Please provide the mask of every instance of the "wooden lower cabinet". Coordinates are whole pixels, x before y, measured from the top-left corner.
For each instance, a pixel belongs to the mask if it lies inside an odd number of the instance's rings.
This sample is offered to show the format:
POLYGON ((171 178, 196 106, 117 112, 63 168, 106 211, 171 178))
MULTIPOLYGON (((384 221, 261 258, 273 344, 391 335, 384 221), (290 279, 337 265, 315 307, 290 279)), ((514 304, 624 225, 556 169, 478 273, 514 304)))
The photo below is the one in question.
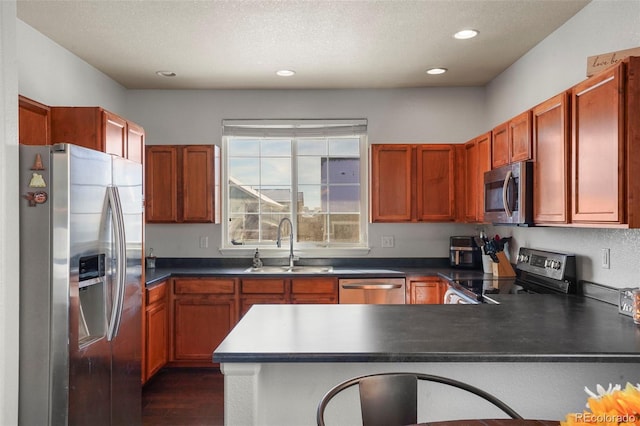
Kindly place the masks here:
POLYGON ((142 382, 145 382, 167 363, 168 359, 169 343, 169 318, 167 298, 169 284, 166 280, 145 290, 144 311, 144 328, 143 351, 142 382))
POLYGON ((407 277, 407 290, 409 294, 408 301, 412 304, 442 304, 446 285, 438 276, 423 276, 421 277, 407 277))
POLYGON ((174 365, 194 365, 213 366, 211 359, 213 351, 222 341, 237 322, 237 283, 235 279, 219 278, 175 278, 173 282, 172 309, 172 328, 170 362, 174 365))
POLYGON ((244 316, 253 305, 258 304, 283 304, 288 303, 288 297, 289 291, 286 280, 278 278, 260 278, 242 279, 241 284, 240 309, 240 317, 244 316))
POLYGON ((300 278, 291 280, 291 302, 295 304, 334 304, 338 303, 338 282, 337 278, 325 277, 320 277, 316 278, 300 278))
POLYGON ((254 304, 333 304, 338 303, 338 279, 331 277, 302 277, 290 279, 273 279, 269 278, 243 279, 241 283, 240 312, 242 317, 254 304))

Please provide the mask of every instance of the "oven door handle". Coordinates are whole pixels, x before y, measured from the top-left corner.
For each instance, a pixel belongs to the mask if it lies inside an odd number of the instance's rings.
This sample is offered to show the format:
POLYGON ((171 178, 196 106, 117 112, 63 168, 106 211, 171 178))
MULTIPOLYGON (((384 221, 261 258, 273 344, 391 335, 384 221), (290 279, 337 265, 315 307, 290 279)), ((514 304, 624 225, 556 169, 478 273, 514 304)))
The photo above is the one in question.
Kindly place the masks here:
POLYGON ((512 211, 509 206, 508 193, 508 191, 509 185, 512 180, 512 172, 513 171, 509 170, 506 176, 503 184, 502 193, 503 206, 507 216, 511 217, 513 212, 512 211))

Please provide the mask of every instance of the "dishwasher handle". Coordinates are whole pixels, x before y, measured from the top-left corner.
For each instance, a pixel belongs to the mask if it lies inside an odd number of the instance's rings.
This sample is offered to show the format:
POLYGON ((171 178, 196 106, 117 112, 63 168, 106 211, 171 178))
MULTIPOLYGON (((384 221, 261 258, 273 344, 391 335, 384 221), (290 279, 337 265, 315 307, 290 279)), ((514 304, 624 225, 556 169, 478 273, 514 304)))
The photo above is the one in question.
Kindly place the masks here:
POLYGON ((361 284, 355 283, 353 284, 341 284, 341 287, 345 289, 351 289, 374 290, 385 290, 398 289, 404 286, 401 284, 367 284, 363 283, 361 284))

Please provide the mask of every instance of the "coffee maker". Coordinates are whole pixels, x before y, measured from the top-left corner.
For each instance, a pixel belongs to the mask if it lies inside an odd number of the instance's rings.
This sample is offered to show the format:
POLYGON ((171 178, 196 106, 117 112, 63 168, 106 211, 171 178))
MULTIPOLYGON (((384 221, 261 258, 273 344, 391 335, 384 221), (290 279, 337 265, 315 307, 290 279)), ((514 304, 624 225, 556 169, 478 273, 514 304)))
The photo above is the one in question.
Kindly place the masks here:
POLYGON ((474 236, 450 236, 450 253, 449 258, 451 267, 463 269, 482 269, 482 257, 481 248, 477 245, 474 236))

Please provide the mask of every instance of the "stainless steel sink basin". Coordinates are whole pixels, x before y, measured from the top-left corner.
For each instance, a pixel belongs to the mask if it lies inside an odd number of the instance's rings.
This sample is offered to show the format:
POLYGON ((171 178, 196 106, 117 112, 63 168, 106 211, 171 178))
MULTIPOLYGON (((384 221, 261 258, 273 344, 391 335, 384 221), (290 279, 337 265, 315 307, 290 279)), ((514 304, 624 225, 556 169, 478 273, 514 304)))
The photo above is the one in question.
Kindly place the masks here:
POLYGON ((296 266, 292 267, 288 266, 264 266, 259 268, 247 268, 244 272, 267 274, 297 273, 304 274, 313 274, 330 273, 334 270, 332 266, 296 266))

